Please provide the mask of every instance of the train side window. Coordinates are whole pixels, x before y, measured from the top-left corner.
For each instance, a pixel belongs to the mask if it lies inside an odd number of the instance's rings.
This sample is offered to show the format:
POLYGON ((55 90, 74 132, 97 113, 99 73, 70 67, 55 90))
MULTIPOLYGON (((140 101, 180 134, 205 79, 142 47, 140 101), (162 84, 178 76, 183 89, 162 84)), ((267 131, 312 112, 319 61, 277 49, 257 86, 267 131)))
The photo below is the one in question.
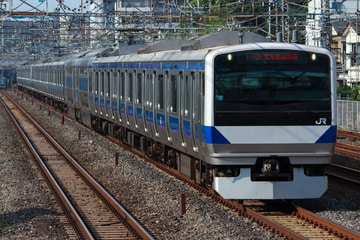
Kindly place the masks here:
POLYGON ((128 90, 127 94, 127 98, 128 102, 130 102, 131 104, 133 97, 133 73, 129 73, 128 76, 128 85, 127 90, 128 90))
POLYGON ((137 99, 136 103, 138 104, 142 104, 142 78, 143 74, 142 73, 138 73, 137 76, 137 99))
POLYGON ((156 95, 157 99, 156 103, 157 105, 157 109, 162 110, 164 107, 164 76, 163 74, 159 74, 158 76, 157 91, 156 95))
POLYGON ((120 74, 120 99, 121 100, 125 99, 125 74, 126 73, 122 72, 120 74))
POLYGON ((169 91, 170 95, 169 97, 170 103, 169 101, 170 108, 170 112, 175 113, 177 112, 177 106, 178 88, 177 83, 178 83, 177 79, 177 75, 171 75, 170 78, 170 82, 169 91))

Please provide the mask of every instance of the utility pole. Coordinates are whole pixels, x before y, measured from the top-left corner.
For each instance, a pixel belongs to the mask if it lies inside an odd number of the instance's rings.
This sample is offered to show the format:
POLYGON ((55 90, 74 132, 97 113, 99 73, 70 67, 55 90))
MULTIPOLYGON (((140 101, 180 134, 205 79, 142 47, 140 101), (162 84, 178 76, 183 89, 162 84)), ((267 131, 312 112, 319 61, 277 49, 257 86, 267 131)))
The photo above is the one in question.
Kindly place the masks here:
POLYGON ((330 14, 330 0, 324 0, 323 3, 323 9, 324 23, 321 29, 321 39, 323 42, 325 48, 329 50, 331 49, 331 33, 330 14))

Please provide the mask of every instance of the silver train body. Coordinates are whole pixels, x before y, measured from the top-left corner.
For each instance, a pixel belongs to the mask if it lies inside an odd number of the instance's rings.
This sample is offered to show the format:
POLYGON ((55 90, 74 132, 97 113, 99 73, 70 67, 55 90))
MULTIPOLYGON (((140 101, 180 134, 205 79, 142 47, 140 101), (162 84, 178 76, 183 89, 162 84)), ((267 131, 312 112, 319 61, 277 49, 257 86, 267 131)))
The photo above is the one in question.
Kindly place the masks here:
POLYGON ((222 197, 229 199, 295 199, 320 197, 327 190, 327 178, 324 174, 324 168, 331 160, 336 139, 336 99, 335 60, 331 53, 325 49, 293 44, 264 42, 260 43, 233 44, 224 46, 196 47, 200 43, 196 42, 189 50, 185 47, 174 50, 154 51, 141 51, 115 56, 101 57, 98 52, 89 52, 54 62, 25 66, 18 69, 18 87, 41 97, 57 106, 62 106, 68 113, 88 126, 97 127, 134 145, 138 138, 141 143, 141 150, 147 152, 149 147, 157 144, 164 148, 162 158, 173 159, 173 165, 178 171, 200 183, 211 185, 222 197))

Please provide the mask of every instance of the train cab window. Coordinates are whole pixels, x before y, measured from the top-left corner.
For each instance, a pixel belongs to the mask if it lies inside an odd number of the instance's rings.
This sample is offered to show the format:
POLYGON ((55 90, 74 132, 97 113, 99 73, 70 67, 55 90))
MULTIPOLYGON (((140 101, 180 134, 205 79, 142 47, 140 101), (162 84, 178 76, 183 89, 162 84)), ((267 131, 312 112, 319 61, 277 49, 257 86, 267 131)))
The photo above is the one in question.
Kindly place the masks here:
POLYGON ((215 115, 214 119, 215 125, 227 126, 244 125, 265 125, 270 126, 277 125, 315 125, 319 117, 331 119, 331 59, 328 55, 297 50, 264 50, 237 52, 229 59, 229 54, 219 55, 214 61, 214 109, 215 115))
POLYGON ((178 95, 177 93, 178 89, 177 82, 177 75, 172 75, 171 74, 170 79, 169 94, 170 92, 169 100, 170 112, 175 113, 177 112, 177 99, 178 95))
POLYGON ((137 76, 137 98, 136 103, 138 104, 142 104, 142 75, 143 75, 142 73, 138 73, 137 76))
POLYGON ((121 72, 120 75, 120 100, 124 100, 125 98, 125 73, 123 72, 121 72))
POLYGON ((129 73, 128 76, 127 92, 127 101, 131 103, 133 98, 133 73, 129 73))
POLYGON ((163 74, 159 74, 158 77, 156 98, 156 108, 160 110, 164 108, 164 76, 163 74))

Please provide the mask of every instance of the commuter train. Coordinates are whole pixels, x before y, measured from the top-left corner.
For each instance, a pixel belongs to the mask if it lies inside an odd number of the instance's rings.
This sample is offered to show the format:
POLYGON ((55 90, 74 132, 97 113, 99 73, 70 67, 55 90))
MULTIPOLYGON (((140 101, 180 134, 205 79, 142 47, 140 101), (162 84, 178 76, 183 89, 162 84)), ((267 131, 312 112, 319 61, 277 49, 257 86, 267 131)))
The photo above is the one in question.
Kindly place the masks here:
POLYGON ((2 77, 1 79, 0 77, 0 89, 4 89, 8 87, 8 80, 7 79, 2 77))
POLYGON ((86 125, 117 138, 172 167, 184 175, 203 185, 211 187, 225 199, 289 199, 320 198, 327 188, 327 178, 324 174, 324 168, 331 160, 336 139, 336 95, 335 60, 332 54, 325 49, 296 44, 273 42, 251 33, 227 32, 206 35, 192 40, 169 40, 140 47, 132 45, 114 51, 105 50, 89 51, 51 62, 18 67, 17 81, 20 89, 34 95, 63 110, 86 125))

